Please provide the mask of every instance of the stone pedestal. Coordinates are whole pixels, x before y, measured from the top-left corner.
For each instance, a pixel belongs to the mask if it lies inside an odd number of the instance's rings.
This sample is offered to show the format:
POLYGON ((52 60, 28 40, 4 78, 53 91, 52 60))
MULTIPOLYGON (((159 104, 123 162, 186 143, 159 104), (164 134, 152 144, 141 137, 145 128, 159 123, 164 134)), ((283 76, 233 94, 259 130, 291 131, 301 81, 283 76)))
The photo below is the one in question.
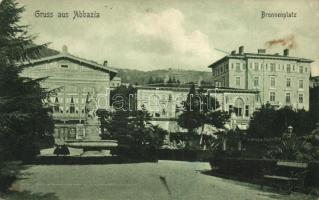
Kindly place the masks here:
POLYGON ((98 119, 96 118, 90 118, 90 117, 86 120, 85 125, 85 137, 82 139, 87 140, 101 140, 100 136, 100 123, 98 119))

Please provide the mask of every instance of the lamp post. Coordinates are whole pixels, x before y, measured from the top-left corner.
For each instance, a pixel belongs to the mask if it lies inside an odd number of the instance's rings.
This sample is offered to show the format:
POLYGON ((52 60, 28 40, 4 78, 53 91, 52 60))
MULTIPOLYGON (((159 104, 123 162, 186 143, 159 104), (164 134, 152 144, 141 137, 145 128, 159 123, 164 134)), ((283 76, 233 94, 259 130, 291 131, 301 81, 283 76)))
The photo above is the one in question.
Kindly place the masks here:
POLYGON ((292 125, 288 126, 288 127, 287 131, 288 129, 287 136, 285 137, 290 138, 292 137, 293 130, 293 127, 291 126, 292 125))

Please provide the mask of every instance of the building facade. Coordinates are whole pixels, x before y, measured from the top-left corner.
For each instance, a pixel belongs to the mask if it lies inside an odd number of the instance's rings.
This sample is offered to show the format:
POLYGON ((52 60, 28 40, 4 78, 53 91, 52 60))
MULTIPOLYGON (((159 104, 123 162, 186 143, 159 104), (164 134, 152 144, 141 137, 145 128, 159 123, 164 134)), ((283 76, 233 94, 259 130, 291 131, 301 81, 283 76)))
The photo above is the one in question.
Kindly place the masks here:
POLYGON ((52 107, 52 112, 55 125, 55 131, 54 135, 57 140, 63 140, 82 139, 88 130, 87 122, 89 117, 91 119, 95 118, 95 111, 100 108, 109 109, 110 86, 110 82, 117 72, 117 71, 106 66, 98 64, 97 63, 73 56, 67 52, 65 47, 63 52, 56 55, 48 56, 39 59, 24 63, 25 68, 22 72, 21 76, 35 78, 48 77, 42 83, 42 87, 51 90, 56 90, 55 95, 45 101, 52 107))
POLYGON ((287 105, 291 106, 295 108, 309 110, 309 89, 310 65, 313 61, 308 59, 293 57, 289 56, 289 50, 285 48, 283 55, 275 54, 266 54, 266 49, 259 49, 257 53, 244 53, 244 46, 240 46, 238 54, 234 51, 230 54, 217 61, 209 66, 212 70, 214 83, 216 87, 224 87, 245 89, 256 90, 260 92, 256 100, 261 104, 269 103, 279 107, 287 105))
POLYGON ((113 78, 110 83, 110 87, 111 89, 115 89, 117 87, 121 86, 122 82, 121 81, 121 77, 117 77, 117 76, 113 78))
MULTIPOLYGON (((160 126, 170 132, 181 132, 186 131, 177 125, 176 121, 178 117, 183 111, 184 107, 184 103, 186 100, 189 92, 189 88, 173 87, 160 87, 140 86, 137 90, 137 109, 145 109, 152 115, 152 123, 160 126)), ((212 96, 220 103, 220 110, 230 112, 231 114, 231 119, 229 125, 228 123, 229 128, 243 127, 247 127, 251 116, 253 113, 259 106, 256 102, 256 96, 258 95, 258 91, 241 89, 219 88, 205 88, 205 94, 212 96)))
POLYGON ((310 80, 310 87, 314 88, 315 87, 319 87, 319 76, 313 76, 315 77, 311 77, 310 80))

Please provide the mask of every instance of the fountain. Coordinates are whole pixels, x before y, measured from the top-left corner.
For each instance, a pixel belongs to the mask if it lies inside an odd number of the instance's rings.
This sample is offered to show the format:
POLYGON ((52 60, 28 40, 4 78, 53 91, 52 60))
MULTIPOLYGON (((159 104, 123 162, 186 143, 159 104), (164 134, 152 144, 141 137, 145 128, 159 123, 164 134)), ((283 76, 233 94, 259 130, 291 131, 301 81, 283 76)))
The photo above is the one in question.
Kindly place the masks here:
POLYGON ((87 99, 85 107, 85 117, 84 124, 76 124, 76 140, 69 140, 65 141, 67 147, 83 149, 84 153, 81 155, 84 155, 90 152, 96 154, 102 153, 102 150, 110 150, 115 148, 118 146, 118 142, 115 140, 102 140, 100 136, 100 122, 96 114, 97 107, 95 97, 94 99, 94 94, 88 93, 87 99))

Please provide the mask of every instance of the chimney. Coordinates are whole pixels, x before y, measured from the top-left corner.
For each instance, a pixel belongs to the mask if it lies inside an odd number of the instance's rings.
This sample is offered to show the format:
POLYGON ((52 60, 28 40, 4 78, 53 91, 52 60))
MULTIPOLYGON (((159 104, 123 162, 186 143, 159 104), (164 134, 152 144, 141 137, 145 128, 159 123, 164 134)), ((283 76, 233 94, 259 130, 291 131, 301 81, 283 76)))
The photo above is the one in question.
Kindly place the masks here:
POLYGON ((103 63, 103 66, 106 67, 107 67, 108 61, 106 59, 103 63))
POLYGON ((62 53, 67 54, 68 53, 68 49, 66 45, 63 45, 62 48, 62 53))
POLYGON ((266 53, 266 49, 258 49, 258 54, 265 54, 266 53))
POLYGON ((237 54, 236 53, 236 51, 234 49, 232 52, 231 50, 231 55, 237 54))
POLYGON ((244 46, 240 46, 239 49, 239 54, 243 54, 244 52, 244 46))
POLYGON ((285 56, 289 56, 289 49, 284 49, 283 54, 285 56))

